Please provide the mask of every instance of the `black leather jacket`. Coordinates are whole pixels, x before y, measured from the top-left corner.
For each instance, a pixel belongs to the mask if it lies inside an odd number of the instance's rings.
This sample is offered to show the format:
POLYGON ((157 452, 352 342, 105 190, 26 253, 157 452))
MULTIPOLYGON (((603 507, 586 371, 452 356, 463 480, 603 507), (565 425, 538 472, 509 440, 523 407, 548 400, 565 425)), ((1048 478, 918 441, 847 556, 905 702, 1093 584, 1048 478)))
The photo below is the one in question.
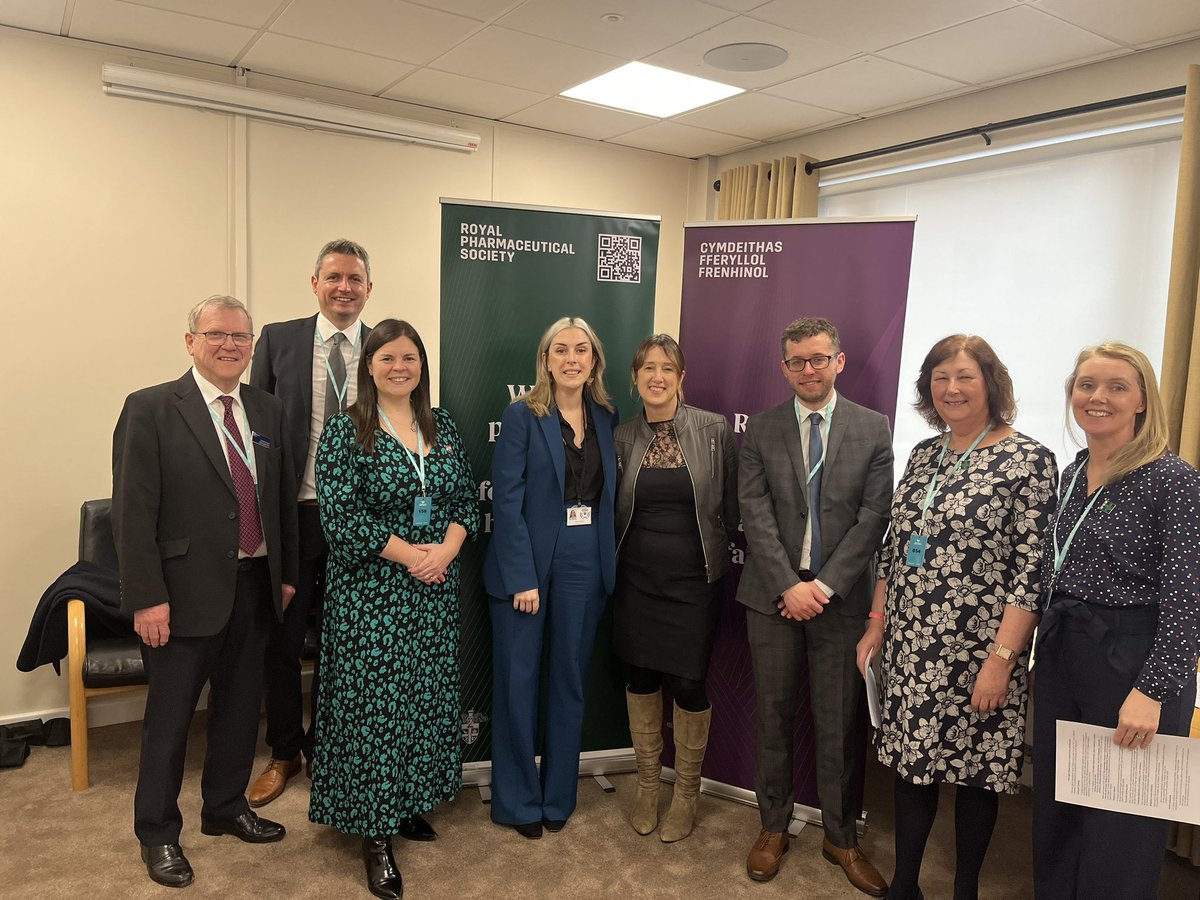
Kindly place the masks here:
MULTIPOLYGON (((692 480, 699 532, 701 536, 707 579, 710 583, 723 576, 730 567, 729 539, 740 523, 737 494, 738 453, 729 421, 723 415, 680 404, 674 419, 675 432, 692 480)), ((640 414, 617 426, 614 433, 619 482, 615 499, 618 555, 634 511, 636 479, 654 434, 654 428, 640 414)))

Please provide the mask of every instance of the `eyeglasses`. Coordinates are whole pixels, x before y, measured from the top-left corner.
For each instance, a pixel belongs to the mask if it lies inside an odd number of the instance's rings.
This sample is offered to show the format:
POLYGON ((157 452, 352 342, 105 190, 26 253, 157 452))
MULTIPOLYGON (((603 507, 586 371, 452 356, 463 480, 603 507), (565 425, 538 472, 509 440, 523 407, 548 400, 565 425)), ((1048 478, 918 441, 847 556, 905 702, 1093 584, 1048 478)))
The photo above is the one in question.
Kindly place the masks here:
POLYGON ((806 364, 810 365, 814 371, 826 369, 834 357, 829 355, 816 355, 809 358, 804 358, 796 357, 784 360, 784 364, 789 371, 797 373, 802 372, 806 364))
POLYGON ((226 340, 232 338, 233 343, 237 346, 247 347, 253 342, 254 334, 241 332, 236 333, 232 333, 221 331, 209 331, 205 332, 192 332, 192 335, 203 336, 210 346, 220 346, 224 344, 226 340))

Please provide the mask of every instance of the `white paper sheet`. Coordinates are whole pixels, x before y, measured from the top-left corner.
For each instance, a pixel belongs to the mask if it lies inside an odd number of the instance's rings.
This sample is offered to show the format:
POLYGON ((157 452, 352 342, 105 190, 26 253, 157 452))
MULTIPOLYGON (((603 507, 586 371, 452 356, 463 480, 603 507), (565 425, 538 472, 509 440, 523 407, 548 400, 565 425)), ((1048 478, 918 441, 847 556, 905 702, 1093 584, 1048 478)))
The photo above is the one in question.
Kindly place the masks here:
POLYGON ((1156 735, 1151 745, 1143 749, 1123 749, 1113 744, 1114 729, 1060 720, 1056 724, 1057 747, 1055 796, 1057 800, 1083 806, 1200 825, 1200 740, 1174 736, 1156 735))
POLYGON ((875 728, 881 728, 880 696, 876 678, 872 665, 873 653, 867 657, 865 668, 865 679, 868 708, 871 726, 875 728))

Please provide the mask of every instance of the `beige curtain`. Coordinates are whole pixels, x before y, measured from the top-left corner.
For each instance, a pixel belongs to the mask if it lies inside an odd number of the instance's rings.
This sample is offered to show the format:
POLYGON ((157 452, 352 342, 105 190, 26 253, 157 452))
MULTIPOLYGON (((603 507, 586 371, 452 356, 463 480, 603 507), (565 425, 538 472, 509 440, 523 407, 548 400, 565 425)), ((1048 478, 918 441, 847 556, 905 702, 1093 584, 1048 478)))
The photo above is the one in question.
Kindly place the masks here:
MULTIPOLYGON (((1190 65, 1188 72, 1169 288, 1162 370, 1162 390, 1171 430, 1169 443, 1179 455, 1194 466, 1200 466, 1200 65, 1190 65)), ((1187 824, 1172 825, 1168 846, 1178 855, 1200 866, 1200 827, 1187 824)), ((1196 734, 1198 721, 1194 719, 1191 733, 1196 734)))
POLYGON ((816 217, 819 179, 817 172, 809 175, 804 172, 804 163, 817 161, 807 156, 788 156, 780 159, 735 167, 721 173, 717 220, 778 219, 816 217))

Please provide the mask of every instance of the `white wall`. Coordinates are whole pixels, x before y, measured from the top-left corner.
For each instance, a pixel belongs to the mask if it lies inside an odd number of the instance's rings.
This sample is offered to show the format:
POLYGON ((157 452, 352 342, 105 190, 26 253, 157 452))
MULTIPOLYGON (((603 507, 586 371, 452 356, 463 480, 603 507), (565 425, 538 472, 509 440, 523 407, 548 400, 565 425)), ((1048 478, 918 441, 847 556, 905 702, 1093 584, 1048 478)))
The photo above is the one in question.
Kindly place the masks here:
MULTIPOLYGON (((36 602, 45 587, 77 557, 78 505, 111 492, 111 433, 123 399, 131 390, 179 376, 190 363, 183 346, 186 310, 215 291, 243 294, 258 324, 310 314, 317 307, 308 283, 315 252, 331 237, 359 239, 372 254, 374 290, 365 319, 402 315, 416 324, 436 358, 439 327, 439 196, 652 214, 663 217, 655 328, 678 326, 682 223, 688 215, 694 163, 666 156, 466 118, 458 123, 483 135, 480 150, 470 155, 253 122, 236 125, 230 116, 105 96, 100 89, 101 63, 139 64, 226 81, 230 71, 0 28, 0 116, 6 126, 0 153, 0 244, 9 248, 12 282, 6 307, 10 348, 2 356, 0 471, 4 473, 0 511, 0 613, 7 624, 0 639, 0 721, 40 715, 66 707, 66 684, 47 667, 26 675, 13 666, 36 602)), ((304 94, 445 124, 452 119, 419 108, 305 88, 304 94)), ((252 86, 285 89, 285 83, 259 78, 252 86)))

